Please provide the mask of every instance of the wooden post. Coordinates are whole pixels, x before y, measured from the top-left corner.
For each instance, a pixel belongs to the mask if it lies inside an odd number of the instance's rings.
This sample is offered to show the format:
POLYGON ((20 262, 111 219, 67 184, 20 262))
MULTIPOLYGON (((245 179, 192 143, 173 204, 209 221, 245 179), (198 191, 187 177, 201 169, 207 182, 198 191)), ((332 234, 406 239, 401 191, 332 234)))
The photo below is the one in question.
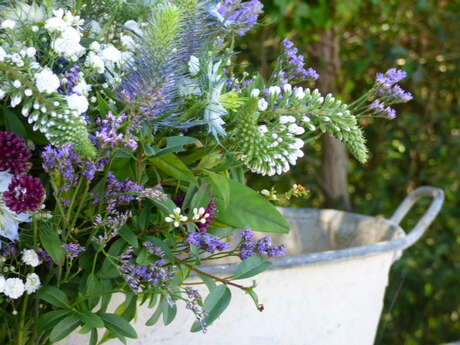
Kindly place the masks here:
MULTIPOLYGON (((326 133, 322 139, 323 149, 321 167, 321 186, 326 198, 325 207, 330 208, 336 208, 349 210, 351 207, 348 189, 347 169, 348 163, 348 153, 346 147, 339 141, 326 133)), ((340 58, 339 54, 340 50, 339 38, 337 32, 337 27, 330 29, 325 29, 321 34, 321 39, 315 46, 315 51, 322 63, 322 68, 320 72, 319 87, 320 91, 325 94, 330 92, 334 92, 334 85, 339 75, 340 67, 340 58)))

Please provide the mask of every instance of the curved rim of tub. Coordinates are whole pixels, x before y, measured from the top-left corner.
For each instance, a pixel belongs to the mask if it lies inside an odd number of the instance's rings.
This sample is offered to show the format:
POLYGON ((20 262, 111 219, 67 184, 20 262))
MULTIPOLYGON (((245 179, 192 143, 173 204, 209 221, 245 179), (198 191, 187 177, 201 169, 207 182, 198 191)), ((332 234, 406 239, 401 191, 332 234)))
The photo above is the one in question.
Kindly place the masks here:
MULTIPOLYGON (((283 257, 271 259, 272 265, 270 270, 288 268, 298 266, 305 266, 322 264, 345 260, 371 256, 386 252, 395 252, 394 262, 398 259, 404 250, 411 246, 420 239, 434 220, 440 211, 444 202, 444 191, 438 188, 427 186, 423 186, 409 193, 394 213, 390 219, 378 218, 352 213, 334 210, 327 210, 323 209, 319 210, 307 209, 310 212, 332 212, 339 215, 350 215, 371 220, 377 220, 399 230, 400 234, 397 238, 387 241, 378 242, 374 244, 358 246, 354 247, 310 253, 290 255, 283 257), (429 207, 412 230, 406 234, 399 225, 400 223, 417 201, 425 197, 429 197, 433 199, 429 207)), ((239 264, 236 263, 205 266, 199 267, 204 271, 211 274, 225 274, 234 272, 239 264)), ((308 217, 304 214, 306 209, 298 208, 280 208, 280 210, 287 218, 295 216, 297 218, 308 217)))

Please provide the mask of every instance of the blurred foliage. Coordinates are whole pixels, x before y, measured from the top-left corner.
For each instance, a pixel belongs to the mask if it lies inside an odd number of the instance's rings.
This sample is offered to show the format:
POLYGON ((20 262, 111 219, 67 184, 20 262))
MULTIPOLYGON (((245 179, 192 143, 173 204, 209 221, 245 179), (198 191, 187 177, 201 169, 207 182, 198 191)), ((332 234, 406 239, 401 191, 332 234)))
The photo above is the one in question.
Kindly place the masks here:
MULTIPOLYGON (((397 66, 406 70, 410 76, 404 87, 414 93, 415 100, 399 108, 399 115, 395 121, 363 120, 372 157, 366 167, 351 161, 349 180, 354 212, 389 217, 408 192, 422 185, 431 185, 443 188, 446 193, 446 203, 441 213, 426 235, 399 260, 393 267, 376 345, 436 345, 460 339, 460 98, 460 1, 436 0, 335 0, 272 0, 264 2, 266 12, 265 21, 241 46, 240 62, 258 63, 262 72, 266 74, 279 52, 280 41, 287 36, 303 48, 310 64, 321 69, 321 57, 314 54, 322 30, 332 29, 336 31, 340 41, 341 74, 337 77, 336 87, 344 101, 358 95, 371 84, 376 72, 397 66), (275 35, 276 39, 266 39, 275 35)), ((288 190, 294 182, 308 187, 312 192, 308 207, 321 207, 323 200, 319 180, 320 148, 317 144, 309 147, 305 158, 290 175, 279 179, 278 190, 288 190)), ((422 203, 403 224, 403 228, 409 230, 423 213, 427 203, 422 203)), ((254 187, 271 189, 267 179, 259 178, 250 182, 254 187)), ((299 201, 297 206, 305 206, 305 201, 299 201)))

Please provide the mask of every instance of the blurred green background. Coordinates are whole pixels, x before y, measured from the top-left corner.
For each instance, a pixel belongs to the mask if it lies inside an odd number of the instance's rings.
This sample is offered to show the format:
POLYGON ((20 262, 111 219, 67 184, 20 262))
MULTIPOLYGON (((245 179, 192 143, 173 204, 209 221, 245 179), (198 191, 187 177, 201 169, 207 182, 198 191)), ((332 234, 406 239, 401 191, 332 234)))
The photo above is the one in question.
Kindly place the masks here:
MULTIPOLYGON (((428 233, 393 266, 376 345, 436 345, 460 339, 460 148, 460 1, 436 0, 264 0, 265 14, 262 24, 242 41, 240 48, 240 62, 258 65, 263 74, 268 74, 275 59, 280 53, 281 40, 286 37, 294 41, 305 54, 309 65, 319 70, 327 83, 321 88, 335 90, 344 101, 354 98, 371 86, 376 73, 395 67, 403 68, 410 76, 402 85, 414 94, 414 101, 397 107, 399 117, 393 121, 371 120, 363 121, 372 157, 365 167, 350 159, 347 169, 348 181, 345 193, 349 194, 350 203, 331 203, 338 208, 348 208, 357 213, 389 217, 408 192, 423 184, 441 187, 447 193, 445 206, 428 233)), ((278 180, 281 192, 294 183, 301 183, 313 192, 309 201, 298 202, 298 206, 319 207, 331 206, 324 185, 324 174, 340 173, 340 168, 328 167, 325 173, 323 162, 324 143, 318 142, 309 146, 307 155, 291 174, 278 180)), ((410 230, 427 205, 422 203, 403 224, 403 229, 410 230)), ((250 183, 257 188, 270 188, 273 183, 259 177, 250 183)))

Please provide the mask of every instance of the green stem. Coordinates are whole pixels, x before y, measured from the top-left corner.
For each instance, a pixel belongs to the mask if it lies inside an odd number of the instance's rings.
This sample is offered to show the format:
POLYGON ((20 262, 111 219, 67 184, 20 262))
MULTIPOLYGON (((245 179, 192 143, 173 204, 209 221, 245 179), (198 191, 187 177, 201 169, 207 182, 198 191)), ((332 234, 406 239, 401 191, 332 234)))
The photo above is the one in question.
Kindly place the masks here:
POLYGON ((182 264, 187 267, 191 270, 199 274, 203 275, 227 285, 233 286, 245 291, 249 291, 252 287, 246 287, 242 285, 233 282, 227 279, 221 278, 217 276, 213 275, 201 270, 190 264, 176 257, 175 256, 176 261, 180 262, 182 264))
POLYGON ((27 337, 26 338, 25 322, 27 311, 28 302, 29 296, 27 293, 23 301, 22 308, 20 315, 20 319, 18 331, 18 341, 17 345, 26 345, 27 337))

